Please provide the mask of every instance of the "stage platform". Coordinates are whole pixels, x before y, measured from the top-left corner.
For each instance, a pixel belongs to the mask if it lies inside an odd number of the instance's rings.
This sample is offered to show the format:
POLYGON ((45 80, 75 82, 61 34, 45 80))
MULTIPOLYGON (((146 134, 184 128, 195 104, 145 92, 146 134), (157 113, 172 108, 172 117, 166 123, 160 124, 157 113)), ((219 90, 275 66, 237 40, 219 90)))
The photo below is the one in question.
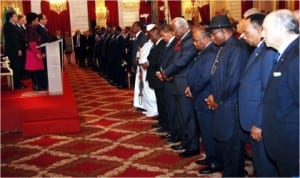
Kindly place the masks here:
POLYGON ((73 91, 67 76, 63 75, 63 95, 49 95, 47 91, 32 91, 30 79, 24 82, 29 87, 22 90, 18 89, 13 91, 9 89, 5 83, 5 78, 2 78, 1 83, 1 131, 20 130, 24 136, 29 136, 45 134, 59 133, 76 132, 80 131, 79 122, 79 116, 76 102, 73 91))

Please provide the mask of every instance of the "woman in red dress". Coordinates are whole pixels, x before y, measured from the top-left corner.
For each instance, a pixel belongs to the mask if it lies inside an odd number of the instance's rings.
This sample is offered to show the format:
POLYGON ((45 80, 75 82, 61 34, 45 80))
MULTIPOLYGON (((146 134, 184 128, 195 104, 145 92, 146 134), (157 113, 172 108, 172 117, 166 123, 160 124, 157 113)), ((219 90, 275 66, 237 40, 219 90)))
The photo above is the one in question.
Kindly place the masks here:
POLYGON ((40 87, 41 81, 41 73, 44 69, 43 61, 42 59, 43 57, 39 48, 38 47, 41 38, 39 34, 38 34, 36 30, 36 26, 38 25, 38 15, 35 13, 30 12, 26 17, 27 22, 27 26, 25 34, 25 40, 27 44, 26 55, 25 70, 29 71, 31 73, 32 85, 33 90, 44 90, 40 87))

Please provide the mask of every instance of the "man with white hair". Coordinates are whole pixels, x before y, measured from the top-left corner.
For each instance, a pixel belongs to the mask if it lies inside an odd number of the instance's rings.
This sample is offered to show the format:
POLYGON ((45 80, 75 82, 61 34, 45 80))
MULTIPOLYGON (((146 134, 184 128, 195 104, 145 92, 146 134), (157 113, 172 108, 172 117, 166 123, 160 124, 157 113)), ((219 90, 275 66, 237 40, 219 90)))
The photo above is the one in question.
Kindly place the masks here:
POLYGON ((193 104, 191 99, 185 96, 185 89, 187 86, 186 76, 192 62, 197 53, 197 51, 193 45, 192 33, 186 20, 180 17, 177 17, 172 20, 171 24, 175 32, 175 35, 178 40, 174 48, 176 52, 173 58, 174 62, 164 69, 163 73, 164 79, 173 78, 173 82, 175 86, 176 92, 175 90, 176 103, 180 116, 180 124, 182 135, 182 144, 177 146, 172 146, 172 149, 179 150, 184 149, 186 150, 178 155, 181 157, 190 157, 199 154, 199 139, 197 131, 196 122, 196 116, 193 110, 193 104))
POLYGON ((279 173, 279 176, 288 177, 299 176, 299 24, 291 11, 284 9, 270 13, 265 19, 263 25, 263 35, 267 46, 275 48, 279 52, 279 57, 274 60, 274 66, 271 72, 264 97, 263 114, 263 134, 266 150, 271 160, 273 160, 279 173))

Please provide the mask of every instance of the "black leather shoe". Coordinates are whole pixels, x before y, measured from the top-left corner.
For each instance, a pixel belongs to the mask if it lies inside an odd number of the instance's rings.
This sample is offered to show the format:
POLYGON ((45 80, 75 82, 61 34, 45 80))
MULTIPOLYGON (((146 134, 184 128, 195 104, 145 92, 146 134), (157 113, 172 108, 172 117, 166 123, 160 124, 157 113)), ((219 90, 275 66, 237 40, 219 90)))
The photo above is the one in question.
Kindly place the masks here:
POLYGON ((196 160, 195 163, 199 165, 208 165, 209 163, 207 159, 202 159, 204 160, 196 160))
POLYGON ((159 137, 162 139, 170 139, 171 138, 171 134, 169 133, 167 134, 159 137))
POLYGON ((174 145, 170 147, 174 150, 184 150, 185 149, 183 145, 179 144, 180 145, 174 145))
POLYGON ((158 123, 156 123, 152 125, 152 128, 161 128, 160 124, 158 123))
POLYGON ((220 167, 216 167, 216 165, 214 164, 212 164, 207 167, 199 171, 200 174, 209 174, 221 171, 222 169, 220 167))
POLYGON ((160 133, 164 133, 168 131, 161 127, 157 129, 156 132, 160 133))
POLYGON ((199 150, 190 150, 192 151, 187 150, 179 154, 180 157, 185 158, 194 156, 199 154, 199 150))
POLYGON ((173 144, 181 141, 181 139, 171 138, 167 140, 166 143, 169 144, 173 144))
POLYGON ((18 85, 13 88, 17 89, 25 89, 26 87, 22 85, 18 85))

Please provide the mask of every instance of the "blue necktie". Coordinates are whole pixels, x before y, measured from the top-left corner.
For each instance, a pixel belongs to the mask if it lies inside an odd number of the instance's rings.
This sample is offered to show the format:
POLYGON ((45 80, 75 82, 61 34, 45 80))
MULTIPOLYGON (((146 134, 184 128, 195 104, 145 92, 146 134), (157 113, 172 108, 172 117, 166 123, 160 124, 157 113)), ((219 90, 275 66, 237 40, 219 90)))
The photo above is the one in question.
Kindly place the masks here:
POLYGON ((276 65, 279 60, 280 53, 278 52, 277 51, 274 55, 273 62, 273 67, 276 65))

